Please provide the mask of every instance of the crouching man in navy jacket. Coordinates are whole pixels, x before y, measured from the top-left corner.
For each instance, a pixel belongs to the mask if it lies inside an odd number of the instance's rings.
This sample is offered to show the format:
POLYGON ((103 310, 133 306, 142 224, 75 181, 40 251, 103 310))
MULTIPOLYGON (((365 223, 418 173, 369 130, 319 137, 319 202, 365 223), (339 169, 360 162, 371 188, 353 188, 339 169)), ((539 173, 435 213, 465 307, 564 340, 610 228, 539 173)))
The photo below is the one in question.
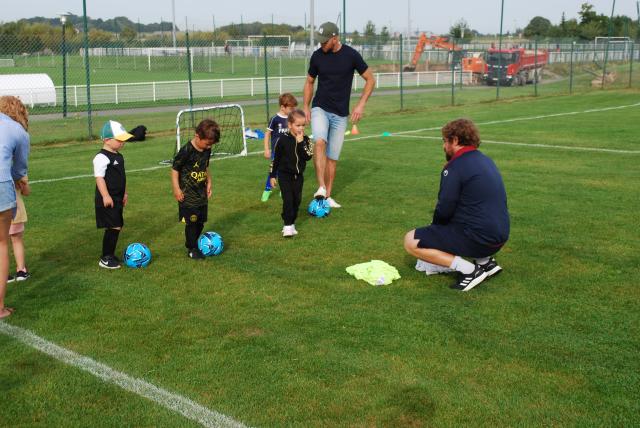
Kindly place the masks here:
POLYGON ((404 246, 408 253, 427 263, 452 269, 459 272, 458 282, 451 287, 461 291, 469 291, 487 278, 496 274, 502 270, 493 257, 508 240, 510 228, 506 191, 499 170, 491 159, 479 151, 480 140, 477 128, 472 121, 465 119, 457 119, 442 127, 443 147, 447 161, 441 173, 439 194, 431 225, 412 230, 405 235, 404 246), (464 259, 463 257, 472 258, 473 262, 464 259))

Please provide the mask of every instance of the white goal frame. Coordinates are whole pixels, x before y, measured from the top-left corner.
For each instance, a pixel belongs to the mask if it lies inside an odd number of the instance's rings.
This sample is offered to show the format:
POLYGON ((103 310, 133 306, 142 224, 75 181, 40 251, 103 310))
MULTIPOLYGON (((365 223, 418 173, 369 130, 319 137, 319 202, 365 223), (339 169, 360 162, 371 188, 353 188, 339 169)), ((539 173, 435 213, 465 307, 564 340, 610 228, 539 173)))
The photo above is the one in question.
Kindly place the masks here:
POLYGON ((239 109, 240 113, 240 117, 242 141, 242 149, 240 153, 234 155, 243 156, 247 156, 248 152, 247 147, 247 143, 245 133, 245 128, 244 111, 241 105, 237 104, 228 104, 222 105, 184 109, 179 111, 176 117, 176 153, 181 149, 181 134, 180 125, 181 115, 194 112, 202 112, 212 110, 216 110, 228 108, 239 109))

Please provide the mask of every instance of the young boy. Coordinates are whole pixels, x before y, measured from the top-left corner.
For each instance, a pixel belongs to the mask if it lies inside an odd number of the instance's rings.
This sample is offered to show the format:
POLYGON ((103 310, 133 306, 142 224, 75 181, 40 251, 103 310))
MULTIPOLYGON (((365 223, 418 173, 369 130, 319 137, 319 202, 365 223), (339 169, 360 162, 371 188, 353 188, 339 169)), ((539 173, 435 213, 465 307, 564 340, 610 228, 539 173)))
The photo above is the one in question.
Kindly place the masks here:
POLYGON ((303 110, 295 110, 288 115, 288 126, 289 132, 281 136, 274 148, 274 158, 271 165, 270 178, 270 183, 273 188, 279 181, 283 202, 282 218, 284 223, 282 233, 284 237, 291 237, 298 234, 295 226, 295 222, 301 201, 306 162, 313 158, 313 146, 309 139, 304 133, 306 119, 303 110))
POLYGON ((198 248, 197 241, 207 220, 208 210, 208 200, 212 194, 212 185, 209 164, 211 153, 211 147, 220 141, 220 128, 216 122, 206 118, 200 122, 196 129, 194 138, 180 149, 174 159, 171 174, 173 193, 179 205, 179 221, 185 222, 185 243, 188 257, 195 259, 202 259, 205 257, 198 248))
POLYGON ((22 281, 27 280, 30 276, 25 263, 25 253, 23 237, 25 228, 25 224, 27 221, 27 215, 25 205, 22 196, 28 196, 30 193, 30 187, 28 182, 21 185, 16 185, 16 196, 17 208, 15 216, 11 223, 9 234, 11 239, 12 247, 16 264, 16 275, 9 275, 7 282, 22 281))
MULTIPOLYGON (((296 98, 290 93, 284 93, 280 95, 279 100, 280 109, 278 113, 272 117, 265 133, 264 142, 264 157, 273 161, 273 149, 279 138, 283 135, 288 132, 288 125, 287 120, 289 114, 295 109, 298 104, 296 98)), ((261 199, 263 203, 269 200, 272 188, 270 181, 270 176, 268 173, 265 185, 265 189, 261 199)))
POLYGON ((121 267, 119 259, 114 255, 120 231, 123 225, 123 209, 126 205, 128 200, 126 189, 126 179, 124 159, 123 155, 119 153, 127 140, 132 137, 120 123, 110 120, 105 123, 101 131, 101 138, 103 142, 103 147, 93 160, 94 174, 96 180, 95 201, 96 224, 98 229, 105 228, 102 247, 102 256, 99 261, 99 266, 106 269, 117 269, 121 267))

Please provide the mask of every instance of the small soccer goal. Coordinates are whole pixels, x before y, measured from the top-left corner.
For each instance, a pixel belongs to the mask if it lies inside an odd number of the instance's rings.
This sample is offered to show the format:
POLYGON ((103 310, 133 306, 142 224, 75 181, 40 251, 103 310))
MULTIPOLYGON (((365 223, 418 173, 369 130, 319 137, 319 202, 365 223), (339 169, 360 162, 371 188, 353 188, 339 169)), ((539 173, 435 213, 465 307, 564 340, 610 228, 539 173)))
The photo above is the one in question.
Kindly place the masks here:
MULTIPOLYGON (((177 115, 176 122, 176 138, 173 153, 174 156, 180 148, 194 137, 196 128, 201 121, 205 119, 210 119, 215 121, 220 126, 221 134, 220 142, 216 144, 212 147, 212 157, 220 157, 243 156, 247 156, 247 146, 244 131, 244 114, 242 106, 235 104, 197 108, 181 110, 177 115)), ((171 161, 164 161, 161 163, 171 163, 171 161)))
POLYGON ((15 63, 14 59, 12 59, 0 58, 0 67, 15 67, 15 63))

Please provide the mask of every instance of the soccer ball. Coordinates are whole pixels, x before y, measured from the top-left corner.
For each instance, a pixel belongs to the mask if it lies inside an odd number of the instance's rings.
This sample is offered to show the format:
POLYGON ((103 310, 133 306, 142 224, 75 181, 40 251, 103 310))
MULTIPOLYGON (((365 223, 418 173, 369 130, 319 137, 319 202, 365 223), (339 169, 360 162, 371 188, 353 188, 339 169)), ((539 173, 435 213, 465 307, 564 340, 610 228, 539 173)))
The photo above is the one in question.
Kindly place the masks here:
POLYGON ((148 247, 141 243, 132 243, 125 250, 123 259, 125 264, 129 267, 133 268, 137 268, 146 267, 150 263, 151 259, 151 253, 148 247))
POLYGON ((309 203, 308 210, 309 214, 318 218, 322 218, 327 216, 330 214, 331 208, 328 201, 324 198, 315 198, 309 203))
POLYGON ((224 248, 224 244, 221 236, 217 233, 213 231, 209 231, 204 233, 199 237, 198 242, 198 247, 204 256, 213 256, 218 255, 223 252, 224 248))

